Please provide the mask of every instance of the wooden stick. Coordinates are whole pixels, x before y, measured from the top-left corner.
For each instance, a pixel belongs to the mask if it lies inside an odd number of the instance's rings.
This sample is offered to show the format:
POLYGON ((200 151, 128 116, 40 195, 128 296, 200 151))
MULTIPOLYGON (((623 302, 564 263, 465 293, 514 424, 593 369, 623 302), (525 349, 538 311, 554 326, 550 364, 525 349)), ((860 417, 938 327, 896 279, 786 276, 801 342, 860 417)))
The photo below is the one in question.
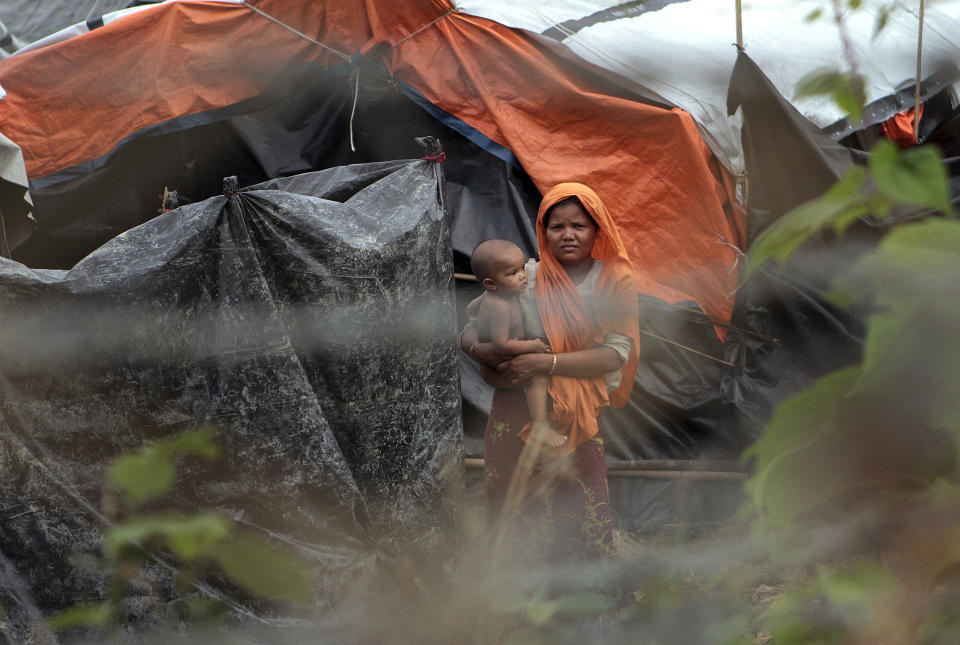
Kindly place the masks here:
POLYGON ((458 280, 470 281, 474 282, 478 282, 476 276, 472 274, 458 273, 454 273, 454 278, 458 280))
MULTIPOLYGON (((673 460, 609 460, 608 465, 608 476, 616 477, 660 479, 685 479, 715 481, 742 481, 748 476, 746 472, 731 470, 739 465, 721 461, 673 460)), ((481 469, 485 466, 482 458, 464 458, 464 466, 468 469, 481 469)))
POLYGON ((916 83, 915 90, 914 125, 915 143, 919 143, 920 98, 921 76, 922 44, 922 39, 924 19, 925 0, 920 0, 920 7, 918 33, 917 62, 916 83))
POLYGON ((678 479, 708 481, 743 481, 748 477, 746 473, 708 471, 686 471, 664 470, 608 470, 608 477, 659 479, 678 479))
POLYGON ((737 40, 736 42, 738 51, 743 51, 744 47, 743 43, 742 22, 742 13, 741 0, 736 0, 736 28, 737 40))
POLYGON ((733 367, 735 366, 734 364, 706 353, 660 336, 641 328, 639 329, 640 333, 647 335, 661 341, 691 352, 717 362, 733 367))
POLYGON ((746 471, 745 467, 737 462, 714 460, 655 460, 651 459, 625 460, 607 459, 608 470, 680 470, 701 471, 734 472, 742 473, 746 471))

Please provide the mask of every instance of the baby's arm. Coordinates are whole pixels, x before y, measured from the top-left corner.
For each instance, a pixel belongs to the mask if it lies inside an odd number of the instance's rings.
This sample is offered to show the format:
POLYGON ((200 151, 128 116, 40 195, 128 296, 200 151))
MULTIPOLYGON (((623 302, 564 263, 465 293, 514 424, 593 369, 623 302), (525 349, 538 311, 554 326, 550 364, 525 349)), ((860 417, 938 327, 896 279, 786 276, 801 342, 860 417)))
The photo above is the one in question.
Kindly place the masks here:
POLYGON ((505 349, 501 350, 505 355, 513 356, 521 354, 546 353, 550 353, 551 351, 549 346, 539 339, 524 340, 522 339, 509 339, 504 346, 505 349))
POLYGON ((490 340, 498 352, 505 355, 513 355, 531 353, 549 353, 549 347, 539 339, 525 340, 510 338, 510 319, 511 313, 509 303, 497 298, 485 298, 480 310, 479 317, 482 321, 486 316, 489 320, 490 340))

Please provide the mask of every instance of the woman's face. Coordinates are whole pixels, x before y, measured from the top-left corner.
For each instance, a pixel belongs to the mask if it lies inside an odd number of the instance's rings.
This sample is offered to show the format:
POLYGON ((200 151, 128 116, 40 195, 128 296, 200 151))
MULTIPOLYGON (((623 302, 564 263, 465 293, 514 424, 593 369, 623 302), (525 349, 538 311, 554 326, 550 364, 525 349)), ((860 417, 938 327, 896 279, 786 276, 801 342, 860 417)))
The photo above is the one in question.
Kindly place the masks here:
POLYGON ((577 201, 568 201, 555 206, 549 211, 546 221, 546 237, 551 253, 563 264, 569 266, 581 264, 591 259, 591 254, 593 246, 598 234, 597 226, 584 208, 577 201))

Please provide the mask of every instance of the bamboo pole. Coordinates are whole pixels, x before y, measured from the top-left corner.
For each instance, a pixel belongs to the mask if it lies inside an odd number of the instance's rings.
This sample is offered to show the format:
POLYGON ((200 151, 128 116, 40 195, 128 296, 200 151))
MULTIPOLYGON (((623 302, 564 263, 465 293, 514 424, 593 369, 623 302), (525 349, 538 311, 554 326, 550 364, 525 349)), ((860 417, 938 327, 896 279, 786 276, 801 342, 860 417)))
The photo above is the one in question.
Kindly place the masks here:
POLYGON ((745 468, 738 462, 734 462, 714 460, 675 460, 669 459, 655 460, 651 459, 625 460, 609 459, 607 463, 608 470, 629 470, 633 469, 650 470, 678 470, 701 471, 732 472, 740 473, 745 472, 745 468))
MULTIPOLYGON (((681 460, 609 460, 607 474, 611 477, 659 479, 681 479, 711 481, 741 481, 747 478, 747 473, 733 468, 739 468, 738 464, 717 461, 681 460)), ((464 466, 468 469, 481 469, 485 466, 482 458, 464 458, 464 466)))
POLYGON ((742 0, 736 0, 736 35, 737 39, 736 44, 739 52, 744 49, 742 27, 742 0))
POLYGON ((648 470, 608 470, 608 477, 621 478, 633 478, 682 480, 711 481, 742 481, 746 479, 747 473, 704 471, 649 470, 648 470))
POLYGON ((922 39, 924 19, 925 0, 920 0, 920 6, 918 32, 917 61, 917 66, 915 92, 914 121, 914 128, 915 142, 919 143, 920 98, 921 76, 922 46, 922 39))

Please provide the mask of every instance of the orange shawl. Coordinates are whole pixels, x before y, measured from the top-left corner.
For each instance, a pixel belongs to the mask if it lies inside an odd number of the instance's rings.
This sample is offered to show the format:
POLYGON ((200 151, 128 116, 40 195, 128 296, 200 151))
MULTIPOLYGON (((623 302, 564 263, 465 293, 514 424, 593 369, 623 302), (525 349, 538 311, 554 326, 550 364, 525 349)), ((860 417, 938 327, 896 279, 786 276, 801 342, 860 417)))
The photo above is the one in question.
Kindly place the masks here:
POLYGON ((603 377, 579 378, 554 375, 550 378, 549 393, 553 401, 552 423, 557 430, 569 438, 560 451, 569 453, 598 433, 597 416, 601 408, 611 405, 621 407, 626 404, 632 387, 639 357, 639 336, 637 290, 634 278, 634 270, 618 231, 604 204, 593 190, 579 183, 563 183, 554 187, 544 196, 539 209, 536 225, 540 256, 536 280, 536 300, 548 341, 553 352, 562 353, 595 348, 607 332, 616 331, 632 339, 628 360, 621 369, 620 387, 608 394, 603 377), (592 257, 604 263, 593 296, 593 307, 596 319, 596 326, 563 266, 552 254, 546 239, 544 217, 549 207, 574 195, 598 225, 599 233, 592 250, 592 257))

